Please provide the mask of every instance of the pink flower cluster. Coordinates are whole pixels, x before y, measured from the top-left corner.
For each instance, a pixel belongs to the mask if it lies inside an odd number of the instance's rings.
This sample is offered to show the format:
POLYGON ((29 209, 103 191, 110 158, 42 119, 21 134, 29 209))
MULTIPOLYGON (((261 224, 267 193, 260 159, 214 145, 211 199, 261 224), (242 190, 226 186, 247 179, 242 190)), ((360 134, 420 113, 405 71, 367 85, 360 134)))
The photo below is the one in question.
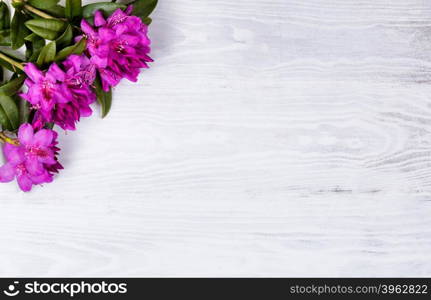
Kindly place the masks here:
POLYGON ((100 11, 96 11, 94 20, 95 28, 91 26, 84 18, 81 23, 81 28, 88 40, 87 48, 91 58, 91 62, 96 66, 102 80, 103 89, 107 91, 112 87, 117 85, 121 79, 126 78, 131 81, 136 82, 141 68, 148 68, 147 63, 153 61, 148 55, 150 51, 150 41, 147 35, 148 26, 143 24, 140 18, 135 16, 129 16, 132 8, 130 5, 124 13, 121 9, 117 9, 106 21, 100 11))
POLYGON ((94 28, 84 19, 81 24, 82 35, 78 39, 87 38, 87 49, 83 54, 70 56, 60 64, 52 63, 47 71, 42 71, 35 65, 31 63, 26 64, 24 70, 28 77, 25 82, 28 91, 19 95, 29 103, 34 113, 31 124, 24 124, 19 128, 18 139, 13 143, 5 143, 3 150, 7 161, 5 165, 0 168, 0 182, 9 182, 16 178, 20 187, 24 191, 28 191, 35 185, 52 182, 54 174, 64 167, 58 162, 57 133, 50 129, 45 129, 48 122, 52 123, 66 130, 75 130, 77 122, 83 117, 89 117, 92 113, 91 105, 96 99, 93 83, 98 75, 101 81, 103 90, 108 91, 115 86, 124 78, 136 82, 141 68, 148 68, 147 63, 153 61, 148 55, 150 51, 150 41, 147 35, 147 25, 143 24, 140 18, 130 15, 133 7, 129 6, 125 11, 118 9, 106 20, 100 11, 95 13, 94 28))
POLYGON ((35 133, 33 127, 29 124, 24 124, 19 128, 17 145, 6 143, 3 149, 7 163, 0 168, 0 182, 9 182, 16 178, 20 187, 24 191, 30 191, 33 185, 52 182, 54 173, 63 168, 57 159, 59 148, 57 148, 57 134, 54 130, 44 129, 40 130, 35 133))
POLYGON ((28 92, 21 94, 21 97, 28 101, 36 112, 33 121, 33 125, 40 130, 47 123, 53 123, 59 126, 65 130, 75 130, 75 124, 79 121, 81 116, 86 117, 91 115, 92 111, 90 105, 96 100, 96 96, 91 87, 95 77, 95 69, 86 56, 71 55, 63 62, 64 72, 57 64, 53 63, 46 72, 40 71, 34 64, 30 63, 25 66, 25 71, 28 77, 25 82, 28 87, 28 92))

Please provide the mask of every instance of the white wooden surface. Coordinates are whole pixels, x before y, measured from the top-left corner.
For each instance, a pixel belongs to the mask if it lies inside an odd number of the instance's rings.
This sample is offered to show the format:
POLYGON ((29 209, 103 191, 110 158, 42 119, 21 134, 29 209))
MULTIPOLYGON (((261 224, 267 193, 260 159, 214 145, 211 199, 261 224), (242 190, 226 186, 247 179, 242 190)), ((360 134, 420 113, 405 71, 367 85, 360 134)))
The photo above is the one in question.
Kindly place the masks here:
POLYGON ((431 276, 431 2, 427 0, 251 0, 225 1, 161 0, 151 30, 155 64, 142 74, 139 84, 125 83, 116 89, 112 114, 105 121, 95 117, 82 122, 78 130, 61 137, 62 160, 66 168, 53 184, 35 190, 29 194, 20 193, 14 183, 0 186, 0 276, 431 276))

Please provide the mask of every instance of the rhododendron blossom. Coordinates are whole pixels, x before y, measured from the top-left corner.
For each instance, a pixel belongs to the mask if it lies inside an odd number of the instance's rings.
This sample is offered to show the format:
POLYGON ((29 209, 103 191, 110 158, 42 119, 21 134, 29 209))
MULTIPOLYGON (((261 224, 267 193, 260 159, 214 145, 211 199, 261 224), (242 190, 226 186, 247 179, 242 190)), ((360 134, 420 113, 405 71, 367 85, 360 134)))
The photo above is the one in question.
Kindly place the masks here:
POLYGON ((91 61, 96 66, 101 78, 103 90, 107 91, 112 87, 117 85, 121 79, 126 78, 131 81, 136 82, 141 68, 148 68, 147 63, 153 61, 148 55, 150 51, 150 40, 147 35, 148 26, 143 23, 139 17, 129 15, 132 8, 130 5, 126 12, 118 8, 110 17, 105 20, 100 10, 95 13, 94 22, 95 27, 92 27, 84 18, 81 23, 81 28, 87 37, 87 49, 89 53, 91 61))
POLYGON ((34 124, 36 128, 41 128, 46 122, 51 122, 66 130, 76 130, 75 124, 79 121, 81 116, 86 118, 92 114, 90 106, 96 99, 95 93, 90 89, 90 85, 94 81, 95 75, 95 71, 94 66, 90 65, 89 59, 84 56, 71 55, 63 64, 66 70, 65 72, 55 63, 51 65, 47 72, 43 73, 32 63, 27 64, 24 69, 29 78, 25 82, 28 87, 28 92, 20 95, 30 103, 35 111, 34 124))
POLYGON ((45 129, 40 130, 34 133, 33 127, 29 124, 22 124, 19 129, 17 144, 5 143, 3 150, 7 162, 4 166, 0 167, 0 182, 9 182, 16 178, 20 188, 24 191, 30 191, 33 185, 52 182, 53 178, 53 173, 63 168, 57 160, 57 155, 59 150, 56 146, 57 142, 57 135, 53 130, 45 129))

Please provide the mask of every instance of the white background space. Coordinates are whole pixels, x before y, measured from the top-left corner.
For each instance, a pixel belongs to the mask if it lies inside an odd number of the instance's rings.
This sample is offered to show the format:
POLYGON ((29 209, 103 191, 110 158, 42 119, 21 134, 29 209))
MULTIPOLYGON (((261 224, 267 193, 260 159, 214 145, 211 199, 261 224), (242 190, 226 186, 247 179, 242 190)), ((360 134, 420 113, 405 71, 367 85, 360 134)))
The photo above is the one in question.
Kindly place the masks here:
POLYGON ((102 121, 97 115, 80 123, 77 131, 61 135, 61 159, 65 169, 53 184, 36 188, 29 194, 20 193, 15 183, 0 185, 0 276, 431 276, 431 1, 419 0, 249 0, 227 1, 160 0, 150 31, 153 42, 152 56, 155 60, 150 69, 143 72, 138 83, 124 82, 115 89, 112 113, 102 121))

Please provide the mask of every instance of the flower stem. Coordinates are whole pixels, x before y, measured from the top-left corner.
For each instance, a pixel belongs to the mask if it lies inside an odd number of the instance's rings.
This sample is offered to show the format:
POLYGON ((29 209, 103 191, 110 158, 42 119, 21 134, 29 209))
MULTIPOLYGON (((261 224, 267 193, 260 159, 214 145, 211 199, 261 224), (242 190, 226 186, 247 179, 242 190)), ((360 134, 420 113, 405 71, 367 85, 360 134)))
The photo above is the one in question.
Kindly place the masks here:
POLYGON ((14 7, 19 7, 21 10, 22 8, 43 18, 48 19, 56 19, 56 18, 34 7, 28 4, 27 4, 26 0, 11 0, 11 2, 14 7))
POLYGON ((33 13, 43 18, 48 19, 56 19, 56 18, 34 7, 30 5, 26 4, 24 4, 23 8, 28 11, 33 13))
POLYGON ((7 136, 4 132, 0 132, 0 139, 2 142, 11 144, 17 146, 19 145, 19 141, 17 139, 13 139, 7 136))
POLYGON ((0 59, 2 59, 7 62, 11 64, 12 66, 16 67, 21 70, 24 70, 24 66, 20 63, 7 56, 2 53, 0 53, 0 59))

